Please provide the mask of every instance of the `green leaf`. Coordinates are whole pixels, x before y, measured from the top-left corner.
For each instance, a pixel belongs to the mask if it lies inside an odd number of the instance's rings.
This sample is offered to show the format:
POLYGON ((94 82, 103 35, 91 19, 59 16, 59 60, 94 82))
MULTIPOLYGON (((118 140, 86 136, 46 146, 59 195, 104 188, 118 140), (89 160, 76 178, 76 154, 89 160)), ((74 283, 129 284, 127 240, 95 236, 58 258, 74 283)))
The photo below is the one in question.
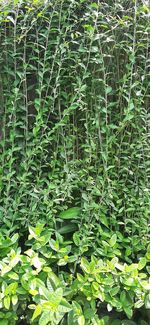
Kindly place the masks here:
POLYGON ((106 94, 108 94, 112 92, 112 87, 108 86, 106 89, 106 94))
POLYGON ((59 251, 59 242, 52 239, 49 241, 49 244, 52 249, 53 250, 57 252, 59 251))
POLYGON ((73 315, 74 317, 73 311, 70 311, 68 314, 67 321, 67 325, 73 325, 74 323, 74 319, 73 315))
POLYGON ((6 265, 6 266, 3 267, 1 271, 1 276, 3 276, 7 273, 11 271, 12 267, 6 265))
POLYGON ((77 316, 81 316, 82 314, 82 309, 80 305, 77 301, 73 301, 72 304, 74 312, 77 316))
POLYGON ((81 210, 80 208, 76 207, 72 208, 71 208, 67 210, 60 213, 59 218, 64 219, 77 219, 79 217, 81 210))
POLYGON ((146 309, 150 309, 150 293, 146 295, 145 299, 144 303, 145 301, 145 307, 146 309))
POLYGON ((17 295, 13 295, 12 298, 12 303, 14 306, 18 303, 18 299, 17 295))
POLYGON ((29 225, 29 230, 30 236, 29 234, 29 239, 35 238, 36 240, 37 236, 37 235, 35 231, 35 228, 34 228, 30 226, 29 225))
POLYGON ((90 6, 95 9, 98 9, 98 4, 95 2, 90 5, 90 6))
POLYGON ((133 310, 129 307, 125 307, 123 308, 128 318, 132 318, 133 314, 133 310))
POLYGON ((4 319, 2 320, 0 320, 0 325, 8 325, 8 320, 6 319, 7 320, 4 319))
POLYGON ((105 215, 101 215, 100 218, 100 222, 108 228, 109 228, 108 223, 107 217, 105 215))
POLYGON ((54 272, 51 271, 48 273, 47 286, 49 290, 50 291, 54 291, 59 285, 60 287, 61 282, 59 278, 56 276, 54 272))
POLYGON ((56 289, 56 291, 54 292, 49 292, 49 290, 48 290, 44 287, 40 287, 39 289, 39 293, 47 299, 48 301, 43 303, 43 307, 44 306, 49 309, 52 307, 50 306, 53 306, 55 310, 56 309, 60 303, 62 299, 63 293, 63 289, 61 288, 56 289))
POLYGON ((110 246, 112 247, 116 244, 117 238, 116 234, 112 235, 112 236, 109 241, 110 246))
POLYGON ((90 264, 87 259, 83 258, 81 258, 81 268, 82 268, 84 272, 89 273, 90 273, 90 264))
POLYGON ((84 315, 82 315, 78 317, 78 325, 85 325, 85 320, 84 315))
POLYGON ((66 313, 71 311, 72 307, 71 306, 67 301, 66 299, 62 298, 60 303, 58 307, 58 312, 62 313, 66 313))
POLYGON ((118 285, 117 287, 113 287, 110 291, 110 295, 113 296, 114 296, 120 291, 120 287, 118 285))
POLYGON ((47 280, 47 287, 50 292, 54 292, 55 288, 53 283, 49 277, 47 280))
POLYGON ((138 265, 138 269, 141 270, 146 266, 147 260, 145 257, 142 257, 139 262, 138 265))
POLYGON ((32 317, 32 321, 33 321, 41 314, 42 310, 42 309, 41 305, 37 305, 32 317))
POLYGON ((126 279, 124 280, 124 284, 127 286, 132 287, 136 286, 136 284, 135 279, 131 278, 126 279))
POLYGON ((73 235, 73 240, 76 246, 80 246, 80 236, 79 232, 75 232, 73 235))
POLYGON ((85 318, 90 319, 94 317, 95 313, 95 311, 93 309, 89 308, 88 308, 84 310, 84 314, 85 318))
POLYGON ((16 6, 19 2, 19 0, 14 0, 14 5, 16 6))
POLYGON ((149 274, 150 274, 150 266, 147 266, 146 269, 149 274))
POLYGON ((19 237, 19 234, 14 234, 11 239, 11 240, 13 244, 16 243, 19 237))
POLYGON ((27 294, 27 292, 24 288, 20 287, 18 288, 17 288, 16 292, 20 294, 21 295, 27 294))
POLYGON ((7 295, 4 299, 4 306, 8 311, 10 307, 10 297, 8 296, 7 295))
POLYGON ((58 266, 64 266, 69 262, 62 258, 60 259, 59 260, 57 263, 58 266))
POLYGON ((44 297, 48 300, 51 300, 52 296, 52 293, 50 292, 49 291, 46 287, 42 286, 40 288, 39 286, 39 291, 40 295, 44 297))
POLYGON ((17 273, 13 272, 9 272, 8 275, 8 277, 14 280, 19 280, 19 277, 17 273))
POLYGON ((51 312, 47 311, 46 311, 42 313, 42 315, 39 320, 39 325, 47 325, 51 320, 51 312))
POLYGON ((144 305, 144 301, 143 300, 139 300, 135 302, 134 307, 136 308, 140 308, 144 305))
POLYGON ((77 225, 75 224, 70 224, 65 226, 64 226, 57 230, 60 234, 65 234, 73 232, 77 230, 77 225))
POLYGON ((120 300, 123 306, 126 306, 127 303, 127 299, 126 292, 123 290, 120 295, 120 300))
POLYGON ((127 265, 125 266, 125 270, 126 272, 130 272, 134 271, 138 269, 138 264, 134 263, 130 264, 132 265, 127 265))

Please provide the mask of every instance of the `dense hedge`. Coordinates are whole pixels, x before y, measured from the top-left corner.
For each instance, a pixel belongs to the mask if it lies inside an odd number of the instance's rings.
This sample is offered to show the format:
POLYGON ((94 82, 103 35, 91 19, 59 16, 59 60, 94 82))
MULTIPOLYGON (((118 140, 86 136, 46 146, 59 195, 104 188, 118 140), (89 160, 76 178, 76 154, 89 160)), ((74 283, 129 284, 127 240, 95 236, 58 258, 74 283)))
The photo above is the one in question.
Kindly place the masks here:
POLYGON ((133 263, 144 257, 149 241, 149 220, 150 204, 149 185, 150 165, 149 146, 150 142, 149 123, 150 88, 149 77, 150 59, 149 55, 150 37, 150 11, 147 1, 137 0, 130 1, 124 0, 93 1, 89 0, 52 0, 38 1, 9 0, 0 2, 0 116, 0 220, 2 232, 8 235, 17 231, 20 237, 20 244, 24 249, 24 242, 27 238, 28 224, 34 226, 41 220, 54 236, 58 233, 64 236, 64 240, 73 242, 74 247, 79 247, 79 264, 81 256, 111 259, 117 255, 122 262, 133 263))

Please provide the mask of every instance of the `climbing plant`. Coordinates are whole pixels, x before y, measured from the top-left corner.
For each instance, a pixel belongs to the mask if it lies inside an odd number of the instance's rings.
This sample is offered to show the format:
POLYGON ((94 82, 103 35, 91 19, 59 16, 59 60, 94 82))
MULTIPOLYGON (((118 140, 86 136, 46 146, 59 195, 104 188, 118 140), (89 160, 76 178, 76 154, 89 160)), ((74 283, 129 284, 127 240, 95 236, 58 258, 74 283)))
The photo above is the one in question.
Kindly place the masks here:
POLYGON ((149 128, 149 70, 150 10, 146 1, 111 1, 58 0, 54 1, 20 1, 1 1, 0 8, 0 67, 1 71, 0 82, 1 115, 0 148, 0 214, 1 226, 13 230, 17 228, 24 233, 29 223, 34 225, 39 220, 44 220, 48 226, 55 230, 68 225, 68 220, 59 218, 61 212, 73 207, 81 208, 80 216, 69 217, 70 226, 66 228, 67 234, 76 229, 76 237, 85 250, 95 250, 99 256, 105 254, 99 247, 102 240, 105 242, 115 232, 119 246, 121 244, 127 259, 134 258, 144 250, 149 236, 149 128))

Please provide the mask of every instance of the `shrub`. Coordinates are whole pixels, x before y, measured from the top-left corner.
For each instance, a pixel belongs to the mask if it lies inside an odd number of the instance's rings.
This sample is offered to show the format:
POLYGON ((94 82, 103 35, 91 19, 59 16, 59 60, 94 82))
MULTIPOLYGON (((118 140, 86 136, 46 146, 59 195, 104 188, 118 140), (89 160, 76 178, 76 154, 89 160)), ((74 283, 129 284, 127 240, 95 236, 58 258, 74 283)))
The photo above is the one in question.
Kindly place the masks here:
POLYGON ((144 257, 138 262, 130 265, 119 263, 117 256, 110 260, 107 259, 103 260, 92 257, 90 262, 84 257, 78 260, 76 265, 76 258, 68 256, 69 250, 67 243, 62 242, 62 247, 52 238, 50 233, 42 234, 43 226, 39 224, 35 229, 30 227, 29 241, 26 244, 31 246, 21 254, 21 248, 12 248, 2 259, 0 263, 0 282, 1 286, 0 299, 0 319, 5 324, 16 324, 17 320, 26 320, 27 323, 39 323, 39 325, 53 324, 67 324, 71 325, 76 324, 108 324, 101 321, 103 311, 107 307, 108 312, 115 310, 119 313, 124 312, 129 319, 131 319, 135 310, 144 307, 149 310, 150 300, 149 292, 150 288, 150 280, 146 272, 146 266, 149 259, 144 257), (69 264, 73 265, 70 270, 63 266, 69 264))

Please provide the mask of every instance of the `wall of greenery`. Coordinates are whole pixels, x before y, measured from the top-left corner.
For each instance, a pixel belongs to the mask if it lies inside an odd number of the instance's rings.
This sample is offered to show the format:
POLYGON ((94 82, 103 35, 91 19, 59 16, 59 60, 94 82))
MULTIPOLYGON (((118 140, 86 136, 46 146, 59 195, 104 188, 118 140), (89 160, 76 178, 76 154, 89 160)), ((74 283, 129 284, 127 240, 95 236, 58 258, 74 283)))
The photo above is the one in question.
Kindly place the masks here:
POLYGON ((150 160, 150 121, 150 75, 149 71, 150 65, 150 10, 147 0, 110 0, 106 1, 94 0, 56 0, 38 1, 10 0, 0 2, 0 150, 0 221, 2 234, 7 237, 15 232, 19 232, 20 244, 23 248, 28 235, 28 225, 35 226, 39 221, 50 230, 52 238, 56 239, 56 235, 63 235, 64 239, 73 243, 73 251, 78 246, 78 262, 83 255, 89 258, 93 255, 97 258, 110 259, 116 256, 123 262, 129 263, 136 262, 145 255, 149 240, 150 198, 149 192, 150 160))

